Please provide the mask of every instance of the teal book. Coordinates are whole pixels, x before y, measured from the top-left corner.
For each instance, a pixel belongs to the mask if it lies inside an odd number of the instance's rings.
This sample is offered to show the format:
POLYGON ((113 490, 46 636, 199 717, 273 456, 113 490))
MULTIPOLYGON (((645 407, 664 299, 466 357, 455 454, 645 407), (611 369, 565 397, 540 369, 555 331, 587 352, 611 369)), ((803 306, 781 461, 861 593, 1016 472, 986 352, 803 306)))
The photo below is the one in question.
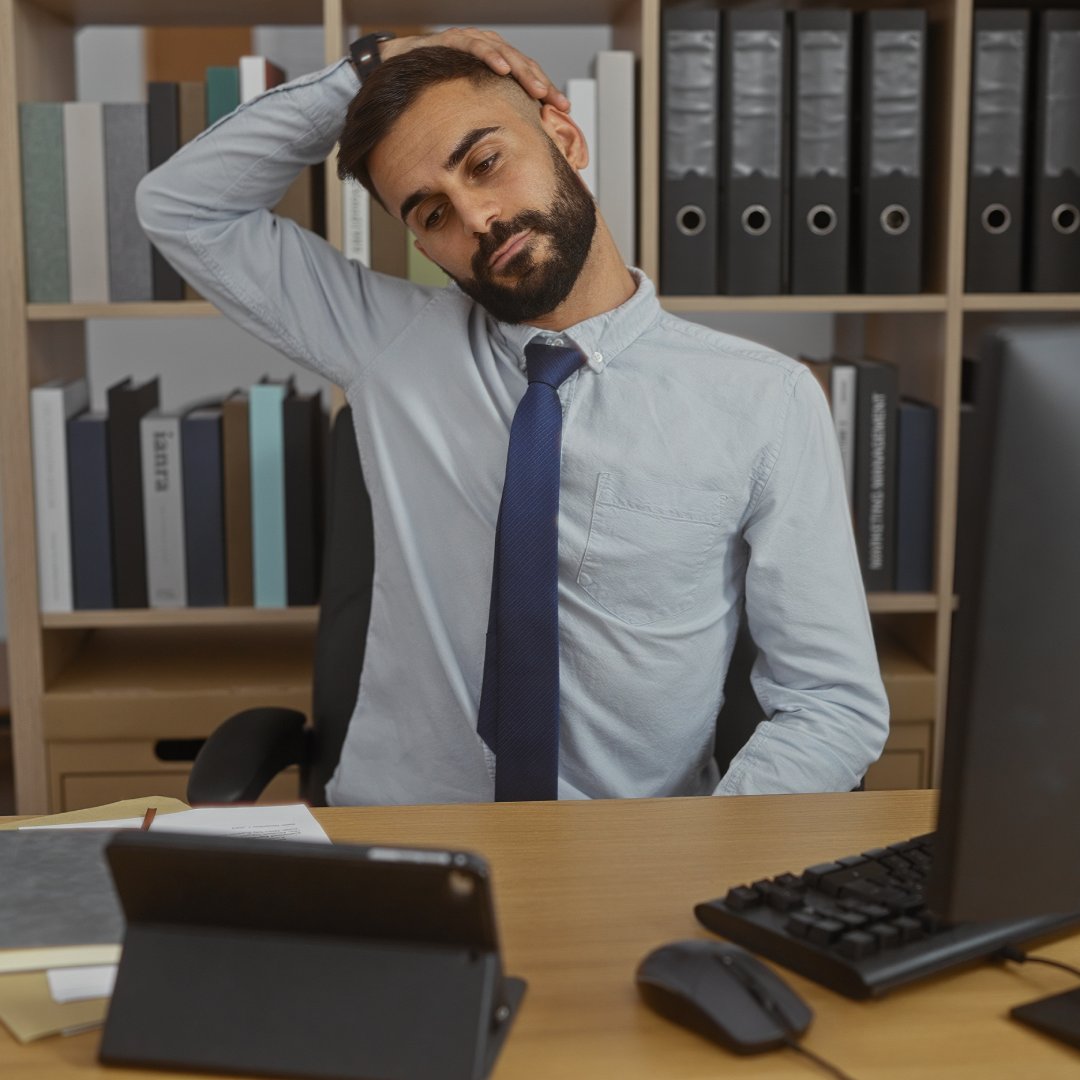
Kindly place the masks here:
POLYGON ((222 67, 216 66, 206 68, 206 99, 207 127, 212 125, 238 107, 240 103, 239 67, 222 67))
POLYGON ((67 213, 64 154, 63 103, 21 103, 19 110, 24 235, 25 241, 27 300, 32 303, 64 303, 70 301, 70 274, 68 254, 67 213))
POLYGON ((249 428, 251 467, 252 538, 254 607, 283 607, 287 605, 286 534, 284 436, 284 401, 292 391, 291 383, 264 380, 249 389, 249 428))

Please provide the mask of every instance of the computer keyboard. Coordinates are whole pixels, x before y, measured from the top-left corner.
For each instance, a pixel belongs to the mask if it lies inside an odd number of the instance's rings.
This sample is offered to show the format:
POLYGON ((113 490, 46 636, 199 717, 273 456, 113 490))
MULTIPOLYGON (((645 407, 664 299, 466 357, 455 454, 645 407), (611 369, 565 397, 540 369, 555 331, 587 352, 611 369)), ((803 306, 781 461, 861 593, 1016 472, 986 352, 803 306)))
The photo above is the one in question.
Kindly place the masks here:
POLYGON ((933 852, 933 833, 810 867, 799 874, 787 873, 730 889, 724 897, 696 905, 695 915, 710 930, 848 997, 859 998, 878 996, 894 988, 963 963, 989 956, 1006 944, 1020 942, 1080 923, 1080 913, 985 923, 949 923, 937 917, 925 907, 925 888, 933 852))

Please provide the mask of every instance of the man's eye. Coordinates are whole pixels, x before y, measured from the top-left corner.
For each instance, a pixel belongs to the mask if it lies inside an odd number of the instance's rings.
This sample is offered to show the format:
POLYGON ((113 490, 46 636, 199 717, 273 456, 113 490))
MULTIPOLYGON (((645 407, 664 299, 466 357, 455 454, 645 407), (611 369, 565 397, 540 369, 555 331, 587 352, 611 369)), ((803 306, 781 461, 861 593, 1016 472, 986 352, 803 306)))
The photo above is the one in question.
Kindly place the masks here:
POLYGON ((491 169, 498 158, 498 154, 494 154, 477 164, 474 170, 474 175, 481 175, 491 169))
POLYGON ((424 218, 424 227, 427 229, 431 229, 441 220, 442 212, 442 207, 440 206, 434 210, 424 218))

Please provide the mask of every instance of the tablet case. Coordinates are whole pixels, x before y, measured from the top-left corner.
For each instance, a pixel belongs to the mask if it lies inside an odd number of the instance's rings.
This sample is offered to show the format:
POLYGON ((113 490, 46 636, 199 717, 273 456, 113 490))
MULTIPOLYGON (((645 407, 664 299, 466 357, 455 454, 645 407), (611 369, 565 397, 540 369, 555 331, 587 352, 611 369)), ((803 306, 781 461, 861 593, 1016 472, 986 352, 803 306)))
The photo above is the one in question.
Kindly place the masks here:
POLYGON ((130 833, 115 837, 106 852, 128 924, 123 953, 100 1050, 103 1064, 349 1080, 479 1080, 489 1074, 525 991, 525 982, 502 976, 486 863, 477 856, 460 852, 130 833))

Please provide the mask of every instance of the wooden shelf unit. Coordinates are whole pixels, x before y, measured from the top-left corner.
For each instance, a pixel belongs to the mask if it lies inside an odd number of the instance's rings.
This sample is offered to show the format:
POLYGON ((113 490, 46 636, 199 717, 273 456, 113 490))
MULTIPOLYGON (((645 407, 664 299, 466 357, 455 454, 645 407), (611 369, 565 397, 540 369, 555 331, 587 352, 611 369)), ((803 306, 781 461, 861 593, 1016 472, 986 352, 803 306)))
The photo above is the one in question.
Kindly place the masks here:
MULTIPOLYGON (((616 47, 633 49, 639 60, 639 266, 658 279, 661 0, 526 0, 510 7, 493 0, 224 0, 0 0, 0 249, 7 255, 0 265, 0 368, 5 392, 0 398, 0 451, 18 807, 21 813, 40 813, 58 806, 60 759, 65 770, 79 747, 100 774, 108 753, 156 739, 204 735, 227 707, 277 702, 307 709, 314 610, 258 611, 246 609, 79 613, 43 616, 38 611, 28 399, 31 387, 51 378, 85 372, 87 319, 206 317, 216 312, 203 302, 87 305, 25 303, 17 102, 74 99, 74 34, 85 25, 322 25, 327 62, 344 54, 347 25, 430 24, 456 17, 461 24, 609 24, 616 47), (85 741, 93 726, 97 750, 85 741)), ((662 302, 672 311, 689 314, 722 312, 815 313, 835 318, 838 340, 859 341, 866 352, 899 364, 902 391, 936 404, 940 414, 934 591, 926 594, 874 594, 869 598, 885 679, 894 711, 894 737, 871 783, 928 783, 940 763, 950 635, 962 344, 966 313, 1080 312, 1080 298, 1073 295, 968 296, 962 292, 972 0, 927 0, 934 35, 928 193, 928 292, 915 296, 667 297, 662 302)), ((327 228, 332 239, 342 235, 340 190, 327 169, 327 228)), ((893 0, 860 0, 856 7, 888 6, 893 0)))

